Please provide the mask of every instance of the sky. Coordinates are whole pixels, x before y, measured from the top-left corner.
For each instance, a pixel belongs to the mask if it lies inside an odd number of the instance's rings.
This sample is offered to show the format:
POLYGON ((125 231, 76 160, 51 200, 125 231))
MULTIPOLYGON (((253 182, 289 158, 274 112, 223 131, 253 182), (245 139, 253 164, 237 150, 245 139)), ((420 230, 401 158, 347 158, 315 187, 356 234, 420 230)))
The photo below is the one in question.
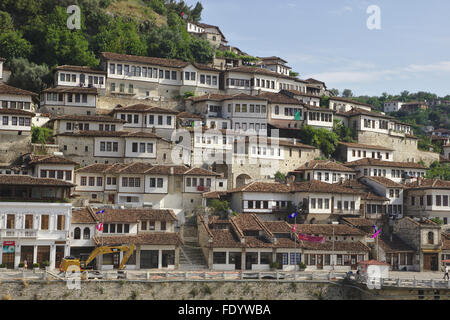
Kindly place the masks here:
MULTIPOLYGON (((201 0, 203 7, 202 22, 219 26, 230 44, 253 56, 278 56, 288 61, 288 65, 304 79, 311 77, 326 82, 327 88, 351 89, 355 95, 380 95, 384 92, 391 94, 398 94, 405 89, 411 92, 426 91, 442 96, 450 95, 450 0, 440 0, 415 1, 407 0, 382 0, 376 1, 352 0, 201 0), (368 29, 367 22, 374 26, 374 10, 367 13, 368 7, 374 5, 379 7, 379 29, 368 29)), ((187 0, 188 5, 195 5, 196 0, 187 0)))

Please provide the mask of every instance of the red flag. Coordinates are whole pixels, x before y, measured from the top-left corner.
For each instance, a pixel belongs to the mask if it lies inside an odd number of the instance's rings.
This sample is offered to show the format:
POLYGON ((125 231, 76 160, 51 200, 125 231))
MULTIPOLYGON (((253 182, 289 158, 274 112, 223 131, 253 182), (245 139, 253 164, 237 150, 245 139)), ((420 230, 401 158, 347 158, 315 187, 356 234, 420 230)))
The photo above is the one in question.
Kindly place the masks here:
POLYGON ((312 236, 308 235, 298 234, 298 239, 301 240, 309 242, 325 243, 325 237, 320 237, 312 236))
POLYGON ((102 230, 103 232, 103 224, 101 221, 96 227, 97 230, 101 232, 102 230))
POLYGON ((297 232, 296 231, 296 225, 294 225, 292 229, 293 233, 297 232))

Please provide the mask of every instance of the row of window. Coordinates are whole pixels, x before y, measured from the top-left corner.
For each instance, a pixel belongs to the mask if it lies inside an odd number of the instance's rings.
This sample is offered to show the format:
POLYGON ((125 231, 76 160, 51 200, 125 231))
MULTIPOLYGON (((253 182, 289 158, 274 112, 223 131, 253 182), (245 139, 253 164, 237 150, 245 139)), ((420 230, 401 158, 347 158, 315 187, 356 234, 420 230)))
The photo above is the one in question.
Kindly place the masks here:
POLYGON ((389 189, 389 197, 392 198, 400 198, 400 189, 389 189))
POLYGON ((309 114, 309 120, 312 121, 333 122, 333 118, 332 114, 319 112, 314 112, 310 111, 309 114))
MULTIPOLYGON (((435 195, 435 205, 438 206, 445 206, 445 207, 449 206, 449 196, 447 195, 435 195)), ((426 196, 427 202, 426 200, 427 206, 432 206, 433 204, 433 197, 432 195, 428 195, 426 196)), ((410 202, 412 206, 416 206, 416 198, 415 196, 411 196, 410 202)), ((420 196, 419 199, 419 205, 422 206, 424 205, 424 196, 420 196)))
POLYGON ((339 201, 341 200, 337 201, 337 209, 340 210, 355 210, 355 201, 339 201))
MULTIPOLYGON (((269 207, 269 201, 265 200, 248 200, 244 201, 244 208, 253 209, 268 209, 269 207)), ((278 209, 284 209, 288 208, 291 204, 291 202, 289 201, 275 201, 275 208, 278 209)))
MULTIPOLYGON (((141 221, 141 230, 147 231, 146 230, 152 231, 156 230, 155 227, 155 221, 149 220, 147 221, 141 221)), ((165 231, 166 229, 166 221, 160 221, 160 229, 161 231, 165 231)))
MULTIPOLYGON (((367 155, 368 153, 370 156, 370 152, 364 151, 366 150, 360 151, 362 150, 356 150, 352 149, 352 157, 356 157, 356 154, 359 158, 363 157, 364 158, 368 158, 367 155)), ((373 159, 382 159, 382 155, 381 152, 371 152, 371 155, 373 159)), ((386 152, 385 155, 385 159, 388 160, 389 158, 389 152, 386 152)), ((365 175, 367 175, 366 173, 365 175)))
POLYGON ((266 124, 254 123, 242 123, 236 122, 235 125, 235 130, 238 131, 242 129, 242 131, 247 131, 247 127, 249 131, 254 131, 258 132, 261 130, 265 131, 266 129, 266 124), (241 126, 242 124, 242 128, 241 126))
POLYGON ((152 143, 141 143, 133 142, 132 145, 132 152, 135 153, 148 153, 152 154, 154 151, 154 144, 152 143))
MULTIPOLYGON (((129 123, 139 124, 139 115, 137 114, 121 114, 120 117, 122 120, 126 120, 129 123)), ((150 125, 154 125, 155 123, 155 116, 153 115, 149 115, 148 118, 148 124, 150 125)), ((163 120, 164 116, 160 115, 158 116, 157 117, 157 124, 160 125, 164 125, 163 120)), ((166 116, 166 124, 168 125, 172 125, 172 116, 166 116)))
POLYGON ((211 187, 211 178, 193 178, 187 177, 186 180, 186 187, 193 187, 202 186, 211 187), (206 185, 205 183, 206 181, 206 185))
MULTIPOLYGON (((305 258, 304 258, 306 266, 307 265, 325 265, 327 266, 331 264, 331 255, 329 254, 320 255, 312 254, 305 254, 305 258)), ((336 255, 336 265, 344 266, 348 266, 355 265, 359 262, 364 260, 364 255, 346 255, 344 255, 340 254, 336 255)))
MULTIPOLYGON (((64 73, 60 73, 60 81, 65 82, 76 82, 77 75, 75 74, 64 73)), ((103 85, 104 83, 104 77, 100 76, 88 76, 88 84, 91 85, 99 85, 97 84, 103 85)), ((84 74, 80 74, 80 83, 84 84, 86 79, 86 77, 84 74)))
POLYGON ((130 225, 128 224, 104 224, 103 227, 103 233, 116 234, 127 234, 129 233, 130 225))
MULTIPOLYGON (((250 103, 249 108, 247 108, 247 104, 235 104, 235 112, 238 113, 244 113, 248 112, 253 113, 259 113, 266 114, 267 111, 266 106, 267 105, 263 105, 255 104, 257 105, 251 104, 250 103)), ((228 112, 231 112, 230 107, 232 105, 229 105, 228 112)))
MULTIPOLYGON (((218 144, 219 138, 218 136, 206 136, 202 135, 201 137, 198 135, 196 135, 196 143, 201 144, 199 143, 206 144, 218 144)), ((227 144, 227 138, 226 136, 222 136, 222 144, 227 144)), ((233 137, 229 137, 228 140, 228 144, 232 144, 233 142, 233 137)))
MULTIPOLYGON (((87 103, 87 94, 83 94, 77 93, 74 94, 70 93, 66 93, 67 101, 67 102, 71 103, 74 102, 78 103, 82 102, 83 103, 87 103)), ((64 94, 62 93, 47 93, 47 101, 56 101, 63 102, 64 100, 64 94)))
MULTIPOLYGON (((300 108, 294 108, 286 107, 282 107, 284 110, 284 115, 287 116, 297 116, 301 118, 302 116, 302 109, 300 108)), ((279 115, 280 113, 280 108, 277 104, 274 108, 274 113, 275 115, 279 115)))
POLYGON ((30 126, 31 124, 31 119, 29 118, 20 117, 12 116, 3 116, 2 119, 2 124, 6 126, 10 124, 10 122, 11 122, 11 125, 15 126, 19 125, 20 126, 30 126), (9 119, 10 117, 11 119, 11 121, 9 119))
POLYGON ((118 152, 118 142, 109 142, 101 141, 100 144, 100 151, 105 152, 118 152))
POLYGON ((69 181, 72 180, 72 171, 68 170, 67 171, 63 170, 40 170, 40 177, 43 178, 56 178, 56 179, 69 181))
MULTIPOLYGON (((252 154, 257 155, 269 155, 274 156, 275 154, 275 150, 278 150, 277 154, 279 155, 277 156, 281 156, 281 149, 279 148, 275 148, 277 149, 272 148, 260 147, 252 146, 252 154)), ((301 150, 299 150, 299 157, 301 157, 301 150)))
POLYGON ((7 101, 3 100, 4 101, 1 101, 2 108, 7 109, 16 109, 25 110, 29 110, 31 109, 31 105, 30 102, 11 101, 7 101))
MULTIPOLYGON (((7 215, 6 224, 6 229, 16 229, 17 227, 15 223, 16 221, 15 217, 16 218, 14 214, 9 214, 7 215)), ((41 221, 39 230, 49 230, 49 215, 45 214, 41 215, 41 221)), ((33 229, 33 225, 34 215, 30 214, 26 214, 25 217, 24 224, 24 228, 27 229, 33 229)), ((56 228, 58 230, 65 230, 65 215, 57 215, 56 228)))
MULTIPOLYGON (((347 174, 333 173, 332 176, 332 180, 333 182, 337 182, 341 177, 342 175, 345 179, 346 180, 351 179, 355 179, 357 175, 347 174)), ((324 178, 323 181, 330 181, 330 173, 326 172, 323 175, 324 178)), ((316 176, 317 178, 317 180, 322 181, 322 172, 317 172, 316 176)), ((308 181, 309 179, 309 172, 308 174, 308 181)))

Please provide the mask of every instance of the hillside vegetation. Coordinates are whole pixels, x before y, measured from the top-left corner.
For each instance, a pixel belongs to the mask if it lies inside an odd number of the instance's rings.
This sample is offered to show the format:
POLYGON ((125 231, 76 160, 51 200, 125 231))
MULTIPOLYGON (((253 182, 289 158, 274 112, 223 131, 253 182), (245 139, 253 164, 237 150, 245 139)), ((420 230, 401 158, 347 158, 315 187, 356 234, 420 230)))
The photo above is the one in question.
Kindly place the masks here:
MULTIPOLYGON (((171 58, 206 63, 212 61, 215 51, 207 41, 191 35, 186 30, 186 20, 200 21, 203 7, 199 2, 194 7, 186 5, 184 1, 164 0, 4 0, 0 2, 0 57, 7 58, 7 65, 13 73, 20 70, 23 75, 38 70, 52 70, 55 66, 67 64, 98 67, 100 54, 104 51, 126 54, 171 58), (68 17, 67 8, 75 4, 81 8, 81 28, 70 30, 67 26, 68 17)), ((16 79, 15 82, 19 87, 37 92, 51 84, 51 78, 41 74, 43 81, 39 83, 16 79)))

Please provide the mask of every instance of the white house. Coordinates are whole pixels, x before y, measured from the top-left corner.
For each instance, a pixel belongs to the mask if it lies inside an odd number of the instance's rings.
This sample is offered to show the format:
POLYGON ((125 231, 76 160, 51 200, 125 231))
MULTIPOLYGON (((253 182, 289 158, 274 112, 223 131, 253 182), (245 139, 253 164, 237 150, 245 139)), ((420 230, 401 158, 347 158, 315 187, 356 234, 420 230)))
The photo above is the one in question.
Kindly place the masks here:
POLYGON ((40 112, 47 113, 55 116, 64 114, 75 115, 95 115, 96 111, 98 93, 97 88, 91 87, 77 87, 59 86, 54 88, 50 88, 42 91, 41 96, 40 112))
POLYGON ((404 103, 405 102, 395 101, 384 102, 384 112, 398 112, 402 107, 404 103))
POLYGON ((106 71, 98 70, 84 66, 62 65, 55 68, 55 74, 54 83, 56 87, 60 86, 81 87, 91 88, 106 89, 106 71))
POLYGON ((371 145, 355 143, 343 142, 339 142, 338 149, 338 160, 347 162, 351 162, 362 159, 369 158, 386 161, 393 161, 393 149, 387 148, 383 146, 377 145, 371 145))
POLYGON ((324 160, 312 160, 307 162, 295 170, 288 173, 295 176, 295 180, 299 182, 302 181, 308 181, 315 180, 322 181, 328 183, 336 183, 342 180, 341 178, 345 180, 354 179, 356 178, 356 173, 354 169, 338 163, 332 161, 324 160))
POLYGON ((329 102, 329 109, 331 109, 338 112, 347 112, 353 109, 360 109, 368 111, 372 111, 372 106, 368 104, 363 103, 350 99, 333 96, 334 97, 330 97, 329 102))
POLYGON ((403 193, 405 186, 397 183, 391 180, 384 177, 376 176, 365 176, 360 179, 360 181, 370 187, 374 192, 376 194, 380 196, 386 197, 389 201, 384 212, 389 215, 390 218, 394 217, 398 219, 402 218, 404 213, 404 200, 403 193))
POLYGON ((71 221, 71 213, 72 205, 67 199, 70 195, 70 189, 75 185, 71 183, 54 179, 42 178, 36 178, 25 175, 0 175, 0 196, 4 201, 0 203, 0 237, 4 243, 0 250, 0 263, 6 264, 8 268, 16 268, 26 260, 30 269, 33 263, 40 263, 42 267, 44 262, 48 262, 51 269, 57 268, 63 257, 69 255, 69 232, 71 221))

